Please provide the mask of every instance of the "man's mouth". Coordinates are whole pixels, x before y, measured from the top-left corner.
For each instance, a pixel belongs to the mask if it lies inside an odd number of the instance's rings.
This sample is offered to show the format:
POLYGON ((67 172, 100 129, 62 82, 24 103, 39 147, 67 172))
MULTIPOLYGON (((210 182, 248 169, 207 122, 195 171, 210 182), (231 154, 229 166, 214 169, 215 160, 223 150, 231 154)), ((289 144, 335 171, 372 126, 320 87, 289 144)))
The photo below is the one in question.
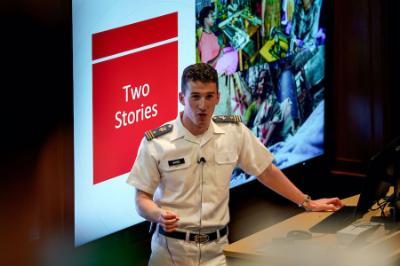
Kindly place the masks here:
POLYGON ((207 117, 207 113, 199 113, 198 116, 202 118, 207 117))

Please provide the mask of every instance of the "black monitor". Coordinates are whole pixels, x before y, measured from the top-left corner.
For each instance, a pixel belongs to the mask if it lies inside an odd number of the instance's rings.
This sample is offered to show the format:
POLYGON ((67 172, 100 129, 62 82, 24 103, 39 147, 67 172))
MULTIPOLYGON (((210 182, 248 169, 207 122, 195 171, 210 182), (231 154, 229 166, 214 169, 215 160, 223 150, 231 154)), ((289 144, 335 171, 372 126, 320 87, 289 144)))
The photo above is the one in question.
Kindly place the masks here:
POLYGON ((367 175, 358 202, 357 206, 345 206, 341 209, 323 220, 319 223, 310 228, 310 231, 316 233, 335 233, 340 230, 351 224, 368 212, 376 204, 382 211, 380 217, 372 217, 371 221, 384 222, 400 221, 400 197, 399 193, 400 189, 400 136, 393 140, 385 147, 371 158, 368 165, 367 175), (394 186, 394 192, 391 196, 387 197, 387 195, 391 186, 394 186), (386 206, 390 206, 390 212, 388 216, 383 211, 386 206))
POLYGON ((376 202, 382 210, 388 203, 390 207, 390 218, 396 221, 400 221, 400 199, 399 195, 400 187, 400 136, 393 140, 379 152, 372 157, 369 162, 367 174, 363 188, 360 195, 356 210, 356 216, 360 217, 367 213, 376 202), (394 193, 389 197, 386 196, 391 186, 394 186, 394 193))

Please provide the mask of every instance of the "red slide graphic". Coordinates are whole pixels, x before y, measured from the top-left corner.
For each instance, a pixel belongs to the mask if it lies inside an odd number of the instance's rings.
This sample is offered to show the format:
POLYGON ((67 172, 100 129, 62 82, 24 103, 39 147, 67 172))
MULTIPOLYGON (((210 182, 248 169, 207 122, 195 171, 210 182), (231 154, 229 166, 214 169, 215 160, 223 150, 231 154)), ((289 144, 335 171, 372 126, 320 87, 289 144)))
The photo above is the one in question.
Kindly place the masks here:
POLYGON ((177 13, 170 14, 98 33, 92 35, 93 85, 93 185, 129 172, 136 157, 138 147, 145 131, 155 128, 166 122, 175 118, 177 114, 178 64, 178 17, 177 13))

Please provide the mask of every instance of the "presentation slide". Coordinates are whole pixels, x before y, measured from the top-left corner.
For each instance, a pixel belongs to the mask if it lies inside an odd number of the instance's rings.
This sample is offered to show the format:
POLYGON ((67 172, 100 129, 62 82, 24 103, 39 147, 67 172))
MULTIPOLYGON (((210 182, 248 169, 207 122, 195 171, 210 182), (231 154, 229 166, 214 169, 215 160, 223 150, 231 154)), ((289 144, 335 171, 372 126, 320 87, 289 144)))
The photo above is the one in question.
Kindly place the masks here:
MULTIPOLYGON (((78 246, 144 221, 136 212, 134 201, 134 188, 126 183, 127 176, 136 158, 138 147, 144 133, 174 119, 183 108, 178 102, 181 73, 185 67, 196 62, 208 63, 218 70, 220 101, 215 110, 214 115, 239 115, 244 123, 275 156, 274 163, 281 169, 305 162, 324 153, 325 67, 325 47, 327 40, 327 22, 330 16, 324 1, 278 0, 119 0, 73 0, 73 54, 74 110, 75 214, 75 244, 78 246)), ((238 186, 255 179, 237 167, 231 175, 230 188, 238 186)))
POLYGON ((195 62, 195 4, 191 1, 145 0, 125 0, 115 1, 73 0, 73 67, 74 89, 74 144, 75 176, 75 245, 78 246, 143 221, 136 212, 134 202, 134 189, 126 183, 127 175, 135 160, 138 146, 145 132, 175 118, 179 110, 178 101, 180 74, 184 67, 195 62))

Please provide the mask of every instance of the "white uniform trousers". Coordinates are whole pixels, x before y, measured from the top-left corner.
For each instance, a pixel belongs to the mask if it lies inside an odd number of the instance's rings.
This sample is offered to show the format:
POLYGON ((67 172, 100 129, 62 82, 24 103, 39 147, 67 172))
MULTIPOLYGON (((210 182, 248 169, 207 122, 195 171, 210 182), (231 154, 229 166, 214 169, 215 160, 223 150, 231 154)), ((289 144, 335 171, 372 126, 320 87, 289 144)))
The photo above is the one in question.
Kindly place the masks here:
POLYGON ((223 252, 223 248, 228 242, 227 235, 215 240, 203 244, 199 244, 193 241, 182 240, 169 237, 159 234, 158 229, 153 233, 151 245, 152 253, 149 262, 149 266, 193 266, 197 265, 206 266, 227 266, 226 258, 223 252))

